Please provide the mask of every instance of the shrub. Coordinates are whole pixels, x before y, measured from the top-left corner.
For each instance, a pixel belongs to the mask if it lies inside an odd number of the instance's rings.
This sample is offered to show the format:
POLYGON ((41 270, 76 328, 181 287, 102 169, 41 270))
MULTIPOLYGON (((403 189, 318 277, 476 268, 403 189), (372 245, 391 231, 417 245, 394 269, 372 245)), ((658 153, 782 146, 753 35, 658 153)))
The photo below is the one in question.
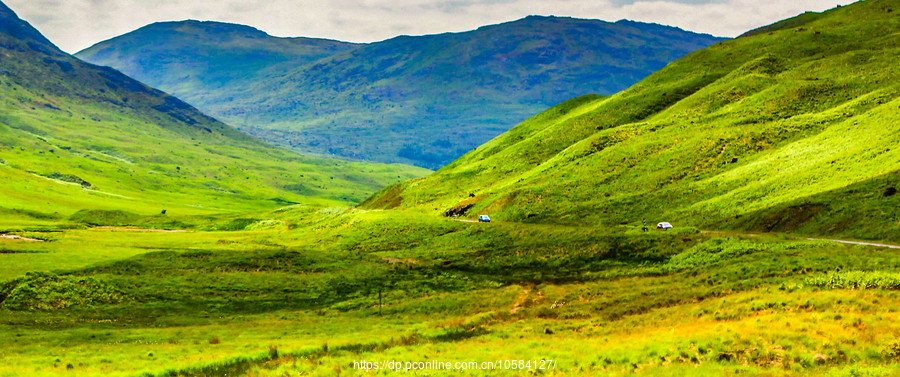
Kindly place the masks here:
POLYGON ((775 245, 772 245, 731 238, 716 238, 708 240, 672 257, 667 266, 668 270, 674 271, 707 265, 748 254, 771 249, 775 245))
POLYGON ((240 231, 244 230, 249 226, 260 221, 259 219, 249 218, 236 218, 226 223, 216 224, 212 230, 219 231, 240 231))
POLYGON ((23 278, 17 279, 0 287, 0 296, 3 308, 13 310, 50 310, 63 309, 75 306, 89 306, 119 303, 124 301, 128 298, 124 293, 112 286, 95 278, 60 276, 50 273, 29 273, 23 278))
POLYGON ((58 172, 54 172, 46 175, 46 177, 66 182, 75 183, 80 185, 85 188, 91 188, 92 184, 88 182, 77 176, 69 174, 63 174, 58 172))
POLYGON ((264 221, 259 221, 246 226, 245 230, 255 231, 262 230, 269 230, 283 228, 287 228, 287 222, 280 220, 262 220, 264 221))
POLYGON ((896 274, 881 272, 874 272, 852 271, 850 272, 832 273, 826 276, 820 276, 807 279, 806 282, 809 285, 822 288, 839 289, 879 289, 900 290, 900 274, 896 274))
POLYGON ((135 225, 141 217, 136 214, 124 211, 116 210, 80 210, 71 216, 70 220, 86 224, 97 226, 118 226, 135 225))
POLYGON ((900 361, 900 340, 895 340, 883 346, 880 352, 883 357, 888 360, 896 361, 900 361))

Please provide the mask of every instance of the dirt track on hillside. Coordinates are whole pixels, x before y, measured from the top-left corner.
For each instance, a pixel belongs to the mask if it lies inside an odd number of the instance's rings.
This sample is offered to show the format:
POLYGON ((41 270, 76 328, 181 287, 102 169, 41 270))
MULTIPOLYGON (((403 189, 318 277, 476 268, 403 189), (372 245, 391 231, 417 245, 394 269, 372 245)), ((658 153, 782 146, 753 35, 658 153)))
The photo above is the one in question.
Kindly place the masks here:
POLYGON ((900 246, 896 245, 883 244, 877 243, 861 242, 857 241, 839 240, 831 239, 827 239, 807 238, 807 240, 827 241, 848 244, 863 245, 867 246, 884 247, 891 248, 900 249, 900 246))
POLYGON ((18 236, 16 235, 0 234, 0 238, 16 240, 31 242, 45 242, 45 240, 30 238, 18 236))

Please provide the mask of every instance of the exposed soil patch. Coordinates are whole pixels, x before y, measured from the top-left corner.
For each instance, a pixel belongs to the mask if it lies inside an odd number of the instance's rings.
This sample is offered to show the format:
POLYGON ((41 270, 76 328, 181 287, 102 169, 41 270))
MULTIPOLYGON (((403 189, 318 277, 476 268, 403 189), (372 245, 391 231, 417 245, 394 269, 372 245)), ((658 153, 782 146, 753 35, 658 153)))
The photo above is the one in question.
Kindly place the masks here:
POLYGON ((900 246, 896 245, 883 244, 875 243, 864 242, 852 241, 842 240, 826 239, 806 238, 809 240, 821 240, 840 243, 849 244, 862 245, 869 246, 882 247, 900 249, 900 246))
POLYGON ((531 305, 542 300, 544 296, 543 292, 536 289, 535 285, 530 284, 521 286, 524 288, 520 292, 512 307, 509 311, 510 314, 515 314, 523 308, 531 305), (536 294, 532 294, 532 293, 537 290, 536 294))
POLYGON ((444 213, 444 217, 455 217, 464 216, 475 204, 464 204, 448 209, 444 213))
POLYGON ((45 240, 23 237, 17 235, 1 234, 0 233, 0 238, 16 240, 30 242, 45 242, 45 240))
POLYGON ((390 263, 402 263, 408 265, 414 265, 419 263, 419 261, 415 259, 409 258, 400 259, 398 258, 385 257, 381 259, 384 260, 390 263))

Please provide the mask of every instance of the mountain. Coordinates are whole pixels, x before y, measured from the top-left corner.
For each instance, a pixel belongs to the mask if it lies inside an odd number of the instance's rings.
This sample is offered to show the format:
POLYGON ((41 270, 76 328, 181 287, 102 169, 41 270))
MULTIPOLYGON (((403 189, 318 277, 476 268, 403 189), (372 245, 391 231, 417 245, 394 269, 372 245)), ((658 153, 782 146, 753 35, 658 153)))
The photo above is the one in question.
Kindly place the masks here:
POLYGON ((134 80, 113 69, 85 63, 61 51, 5 5, 0 4, 0 132, 0 212, 5 217, 40 219, 63 218, 81 209, 125 210, 143 214, 157 214, 166 208, 170 214, 195 214, 275 207, 289 203, 346 203, 361 200, 387 183, 422 174, 423 170, 407 167, 348 162, 302 156, 270 146, 208 116, 178 99, 134 80))
POLYGON ((241 88, 254 85, 255 81, 280 72, 268 72, 268 68, 277 67, 282 70, 300 66, 336 53, 356 48, 357 44, 310 38, 282 38, 272 37, 252 27, 225 23, 188 20, 181 22, 164 22, 152 24, 114 39, 114 43, 102 43, 76 55, 90 62, 114 67, 130 76, 197 104, 224 102, 222 91, 237 93, 241 88))
POLYGON ((499 134, 520 121, 564 99, 588 93, 611 94, 620 91, 679 57, 722 40, 665 26, 628 21, 610 22, 566 18, 533 16, 514 22, 483 27, 469 32, 397 38, 365 45, 349 45, 331 41, 289 40, 265 36, 243 26, 191 22, 152 25, 98 44, 76 55, 88 61, 114 67, 142 81, 171 92, 206 111, 262 139, 302 151, 383 162, 403 162, 436 169, 499 134), (299 42, 324 44, 334 53, 303 64, 313 54, 305 53, 293 60, 299 42), (230 61, 254 52, 279 55, 284 59, 254 60, 255 65, 229 67, 230 61), (243 48, 232 56, 232 44, 243 48))
POLYGON ((363 204, 364 208, 414 208, 431 212, 451 210, 447 214, 488 214, 500 221, 590 224, 605 227, 669 221, 677 226, 764 231, 782 231, 900 241, 900 195, 895 195, 900 184, 900 76, 896 62, 900 55, 900 20, 893 11, 900 5, 897 0, 870 0, 820 13, 809 13, 747 33, 742 37, 700 50, 674 62, 621 93, 608 97, 584 96, 563 103, 528 120, 427 177, 389 187, 363 204))

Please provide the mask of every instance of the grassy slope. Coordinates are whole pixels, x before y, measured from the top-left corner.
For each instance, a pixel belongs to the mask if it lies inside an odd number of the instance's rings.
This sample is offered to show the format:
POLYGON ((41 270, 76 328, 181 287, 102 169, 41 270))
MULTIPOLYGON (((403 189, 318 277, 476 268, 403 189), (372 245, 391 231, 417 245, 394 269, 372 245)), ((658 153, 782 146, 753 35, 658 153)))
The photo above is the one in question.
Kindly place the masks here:
POLYGON ((422 174, 423 170, 411 167, 357 163, 305 157, 271 147, 205 115, 175 98, 145 86, 113 70, 84 63, 63 53, 5 8, 2 15, 0 75, 0 172, 4 214, 15 217, 15 221, 66 217, 79 209, 124 209, 145 214, 153 214, 167 208, 171 214, 191 214, 271 208, 290 202, 322 203, 357 202, 387 183, 422 174), (55 173, 78 178, 47 179, 55 173), (89 189, 83 188, 78 179, 91 183, 89 189))
MULTIPOLYGON (((554 359, 554 370, 458 371, 413 372, 409 374, 445 376, 471 375, 662 376, 765 376, 894 377, 900 361, 900 326, 895 319, 900 297, 900 250, 846 245, 781 235, 707 232, 681 226, 671 231, 643 232, 631 225, 522 223, 518 222, 465 223, 427 213, 418 208, 383 210, 297 206, 201 226, 209 230, 184 233, 148 233, 109 229, 80 229, 49 233, 18 233, 49 240, 41 243, 0 238, 0 376, 178 376, 393 375, 399 372, 355 370, 353 361, 464 361, 554 359)), ((831 205, 828 210, 852 217, 867 206, 887 211, 869 190, 893 179, 886 175, 815 195, 814 199, 831 205), (839 202, 849 194, 853 202, 839 202)), ((552 109, 511 132, 524 139, 542 131, 551 120, 588 114, 612 98, 586 97, 552 109)), ((883 3, 869 2, 847 8, 854 16, 883 3)), ((417 197, 383 196, 407 205, 417 197)))
POLYGON ((865 2, 779 24, 752 35, 724 42, 682 58, 627 90, 610 97, 575 99, 521 124, 428 177, 386 189, 364 205, 371 208, 412 208, 444 210, 459 205, 476 204, 469 214, 490 213, 500 220, 565 223, 640 224, 642 219, 715 228, 773 229, 866 238, 900 240, 899 195, 889 195, 892 187, 896 188, 900 160, 898 118, 900 90, 896 60, 900 54, 900 35, 889 32, 900 28, 900 20, 890 11, 897 1, 865 2), (777 220, 784 217, 795 217, 789 222, 777 220))
POLYGON ((567 98, 593 92, 614 93, 630 85, 673 60, 721 39, 668 27, 623 21, 617 23, 563 18, 530 17, 520 21, 485 27, 470 32, 413 37, 400 37, 355 48, 333 48, 334 54, 304 65, 290 57, 299 53, 286 48, 297 45, 271 37, 237 38, 207 24, 178 24, 153 26, 101 43, 77 55, 89 61, 116 67, 138 79, 171 92, 205 110, 265 140, 304 151, 386 162, 403 162, 434 168, 445 164, 538 111, 567 98), (250 60, 254 65, 222 63, 243 62, 244 55, 255 56, 253 48, 285 59, 250 60), (186 45, 194 51, 182 54, 178 52, 186 45), (204 40, 198 47, 191 43, 198 38, 204 40), (178 32, 159 32, 165 26, 178 32), (151 40, 156 48, 143 48, 151 40))

